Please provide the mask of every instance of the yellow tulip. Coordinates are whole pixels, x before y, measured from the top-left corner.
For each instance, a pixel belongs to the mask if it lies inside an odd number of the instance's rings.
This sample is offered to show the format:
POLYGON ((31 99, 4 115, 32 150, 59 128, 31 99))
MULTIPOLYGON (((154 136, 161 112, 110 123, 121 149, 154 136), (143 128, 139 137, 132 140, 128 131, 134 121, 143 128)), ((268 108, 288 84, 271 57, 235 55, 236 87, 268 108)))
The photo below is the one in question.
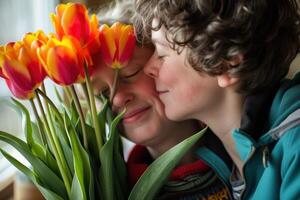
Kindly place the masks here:
POLYGON ((99 36, 101 44, 101 54, 104 61, 107 65, 113 68, 121 68, 127 65, 128 61, 131 59, 135 45, 135 37, 133 27, 132 25, 127 25, 117 22, 110 27, 105 24, 100 27, 100 34, 99 36))

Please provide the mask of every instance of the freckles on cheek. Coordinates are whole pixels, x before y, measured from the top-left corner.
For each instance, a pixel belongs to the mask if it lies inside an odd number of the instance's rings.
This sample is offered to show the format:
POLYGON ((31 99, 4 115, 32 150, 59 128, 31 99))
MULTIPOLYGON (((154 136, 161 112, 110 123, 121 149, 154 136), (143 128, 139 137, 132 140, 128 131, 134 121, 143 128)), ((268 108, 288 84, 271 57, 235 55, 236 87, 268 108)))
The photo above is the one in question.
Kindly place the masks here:
POLYGON ((186 102, 191 102, 195 100, 193 99, 198 99, 196 98, 200 95, 201 91, 201 88, 196 86, 196 87, 191 86, 193 85, 188 85, 187 83, 187 87, 185 87, 178 89, 178 94, 182 100, 186 102))
POLYGON ((190 102, 194 99, 195 95, 195 93, 190 91, 182 91, 180 95, 182 99, 186 102, 190 102))

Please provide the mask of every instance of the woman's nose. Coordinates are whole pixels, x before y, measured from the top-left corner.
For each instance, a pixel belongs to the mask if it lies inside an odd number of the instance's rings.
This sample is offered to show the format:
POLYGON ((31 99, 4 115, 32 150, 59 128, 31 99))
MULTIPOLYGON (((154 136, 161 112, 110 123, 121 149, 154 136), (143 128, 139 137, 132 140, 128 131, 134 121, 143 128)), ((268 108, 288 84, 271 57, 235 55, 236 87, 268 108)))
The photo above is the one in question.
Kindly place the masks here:
POLYGON ((122 109, 128 105, 133 99, 133 94, 130 92, 126 90, 127 89, 123 87, 121 88, 119 87, 116 91, 116 92, 112 100, 113 108, 113 110, 117 111, 121 111, 118 109, 122 109))

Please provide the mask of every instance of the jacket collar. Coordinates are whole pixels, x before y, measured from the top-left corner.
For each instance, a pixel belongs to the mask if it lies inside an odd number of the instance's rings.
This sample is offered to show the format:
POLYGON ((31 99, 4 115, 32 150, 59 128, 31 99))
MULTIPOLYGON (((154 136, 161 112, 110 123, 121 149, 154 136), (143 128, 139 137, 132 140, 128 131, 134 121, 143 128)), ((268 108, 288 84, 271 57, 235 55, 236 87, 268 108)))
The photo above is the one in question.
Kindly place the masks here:
POLYGON ((232 135, 236 142, 236 147, 242 161, 246 161, 254 150, 256 148, 260 145, 259 140, 267 131, 268 125, 268 120, 269 114, 274 97, 279 87, 279 83, 276 87, 270 88, 252 95, 247 96, 244 103, 242 116, 240 128, 234 130, 232 135))
POLYGON ((267 126, 268 118, 271 106, 275 95, 278 89, 278 85, 277 87, 270 88, 252 95, 248 95, 245 99, 241 121, 240 127, 240 131, 246 133, 250 136, 252 137, 252 139, 257 141, 263 134, 266 130, 267 126))

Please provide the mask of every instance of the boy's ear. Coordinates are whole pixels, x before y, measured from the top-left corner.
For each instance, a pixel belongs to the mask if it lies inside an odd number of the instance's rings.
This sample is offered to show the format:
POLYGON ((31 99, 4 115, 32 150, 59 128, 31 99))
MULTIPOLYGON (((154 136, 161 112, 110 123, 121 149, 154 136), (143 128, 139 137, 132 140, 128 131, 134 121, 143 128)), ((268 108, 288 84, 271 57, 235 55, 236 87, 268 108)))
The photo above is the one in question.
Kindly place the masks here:
POLYGON ((225 74, 219 75, 217 77, 218 85, 223 88, 231 86, 237 83, 238 81, 239 83, 239 78, 230 76, 228 73, 223 73, 225 74))
MULTIPOLYGON (((233 77, 227 73, 223 73, 225 74, 219 75, 217 76, 218 84, 219 86, 224 88, 229 86, 233 85, 239 81, 239 78, 235 77, 233 77)), ((238 54, 229 60, 225 61, 228 66, 233 67, 239 65, 243 60, 243 56, 242 54, 238 54)))

